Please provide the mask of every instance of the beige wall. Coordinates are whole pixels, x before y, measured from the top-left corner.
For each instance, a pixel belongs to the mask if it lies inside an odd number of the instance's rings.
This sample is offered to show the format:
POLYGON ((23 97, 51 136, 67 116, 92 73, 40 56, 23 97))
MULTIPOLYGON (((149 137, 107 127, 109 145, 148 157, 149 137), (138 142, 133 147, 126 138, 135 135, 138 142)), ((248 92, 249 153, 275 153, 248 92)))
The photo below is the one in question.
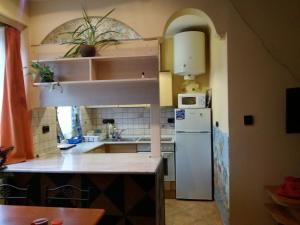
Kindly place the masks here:
MULTIPOLYGON (((173 13, 184 8, 199 8, 208 14, 214 23, 220 35, 227 31, 228 51, 229 122, 230 142, 230 207, 231 225, 271 225, 273 222, 263 208, 263 204, 266 200, 263 186, 267 184, 279 184, 284 175, 300 175, 300 134, 289 135, 285 134, 284 93, 286 87, 299 86, 300 83, 295 81, 282 66, 277 63, 267 52, 259 39, 245 24, 228 0, 188 0, 184 1, 166 0, 162 1, 156 0, 143 1, 131 0, 104 1, 90 0, 88 6, 90 15, 102 15, 110 9, 116 7, 113 17, 131 26, 144 37, 162 36, 166 22, 173 13), (243 114, 253 114, 255 118, 255 125, 251 127, 243 126, 243 114)), ((269 1, 249 0, 240 0, 238 6, 245 17, 249 22, 262 37, 263 41, 278 55, 282 61, 292 67, 296 73, 300 74, 299 51, 300 43, 296 38, 300 37, 299 23, 299 0, 293 0, 288 1, 278 0, 273 1, 271 6, 269 1)), ((53 0, 44 2, 37 2, 32 5, 30 10, 31 14, 30 20, 32 44, 38 44, 55 27, 66 21, 80 16, 80 7, 79 1, 69 0, 53 0)))
MULTIPOLYGON (((229 125, 230 135, 230 188, 231 220, 234 225, 242 224, 247 225, 272 224, 271 220, 262 206, 267 199, 262 186, 269 184, 280 184, 286 175, 300 176, 300 134, 285 134, 285 88, 300 85, 287 71, 268 54, 257 37, 236 14, 230 14, 231 27, 228 31, 229 88, 229 99, 230 121, 229 125), (243 117, 246 113, 254 116, 255 125, 247 127, 243 125, 243 117)), ((243 1, 239 4, 244 16, 252 25, 259 34, 266 45, 270 46, 273 53, 280 56, 280 60, 293 68, 295 59, 299 61, 299 41, 291 41, 300 35, 299 25, 300 17, 299 10, 300 6, 299 1, 272 1, 272 5, 267 1, 243 1), (298 30, 294 25, 298 22, 298 30), (295 49, 298 49, 296 54, 295 49)), ((300 69, 294 69, 297 74, 300 80, 300 69)))
POLYGON ((228 64, 227 59, 227 37, 220 38, 215 36, 211 37, 211 63, 210 82, 210 86, 212 89, 212 98, 213 120, 213 126, 216 126, 216 122, 220 123, 219 124, 219 128, 223 133, 229 134, 229 130, 228 99, 228 74, 227 69, 228 71, 227 64, 228 64))
POLYGON ((28 12, 27 4, 25 4, 26 1, 22 1, 24 2, 24 5, 22 5, 21 1, 17 0, 0 0, 0 22, 2 19, 2 21, 10 24, 11 25, 17 25, 18 23, 18 26, 26 25, 27 24, 29 19, 28 12))
MULTIPOLYGON (((203 0, 200 2, 196 0, 183 1, 169 0, 160 1, 162 0, 141 1, 135 0, 119 0, 115 1, 107 0, 100 1, 96 0, 87 0, 87 6, 89 15, 103 15, 111 9, 116 8, 115 12, 110 16, 129 25, 144 37, 148 37, 163 36, 165 26, 167 21, 173 13, 187 7, 201 8, 206 12, 210 11, 210 17, 214 20, 215 17, 224 17, 226 10, 227 4, 222 1, 214 0, 203 0)), ((31 15, 30 19, 30 23, 32 30, 32 44, 39 44, 42 39, 52 30, 64 22, 71 19, 76 18, 81 16, 80 4, 80 0, 53 0, 49 1, 37 1, 31 4, 30 11, 31 15)), ((216 21, 217 27, 224 28, 224 24, 227 20, 221 19, 216 21)), ((224 32, 221 28, 219 31, 224 32)))

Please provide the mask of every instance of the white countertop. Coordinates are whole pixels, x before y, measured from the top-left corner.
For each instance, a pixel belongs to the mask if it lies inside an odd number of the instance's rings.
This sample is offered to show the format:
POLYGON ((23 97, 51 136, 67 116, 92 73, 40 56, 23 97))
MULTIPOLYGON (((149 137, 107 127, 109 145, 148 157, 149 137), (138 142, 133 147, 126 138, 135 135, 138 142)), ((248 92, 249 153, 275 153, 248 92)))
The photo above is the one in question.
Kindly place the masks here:
POLYGON ((3 172, 21 172, 44 173, 86 173, 101 174, 105 173, 110 174, 152 174, 156 172, 157 168, 161 161, 161 157, 152 158, 149 153, 107 153, 103 154, 91 153, 89 154, 50 154, 45 157, 31 160, 21 163, 9 165, 7 167, 3 172))
POLYGON ((66 154, 79 154, 86 153, 92 150, 102 146, 106 144, 103 142, 81 142, 83 143, 76 144, 76 146, 66 150, 57 150, 61 152, 59 153, 66 154))
MULTIPOLYGON (((150 141, 140 141, 141 138, 145 138, 150 136, 140 136, 135 138, 137 138, 137 140, 135 141, 109 141, 91 142, 83 142, 78 144, 77 143, 75 147, 65 150, 61 150, 59 151, 63 154, 77 154, 86 153, 92 150, 102 146, 104 145, 108 145, 127 144, 150 144, 150 141)), ((169 141, 161 141, 162 144, 174 144, 174 137, 172 136, 162 136, 162 138, 171 138, 171 140, 169 141)), ((134 136, 130 136, 131 139, 134 136)), ((123 136, 127 138, 129 137, 123 136)))

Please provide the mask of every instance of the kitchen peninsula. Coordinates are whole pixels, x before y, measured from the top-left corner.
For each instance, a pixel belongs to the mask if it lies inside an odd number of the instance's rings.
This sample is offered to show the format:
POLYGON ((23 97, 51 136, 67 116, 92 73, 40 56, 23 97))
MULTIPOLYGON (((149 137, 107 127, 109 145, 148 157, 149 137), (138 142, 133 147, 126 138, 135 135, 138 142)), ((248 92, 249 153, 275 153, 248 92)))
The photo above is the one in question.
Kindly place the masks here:
POLYGON ((164 199, 163 192, 163 175, 162 162, 160 157, 151 157, 149 153, 139 154, 134 153, 110 154, 111 153, 101 154, 92 153, 88 154, 62 154, 64 155, 53 154, 40 158, 17 164, 8 165, 7 169, 1 171, 2 175, 9 174, 6 179, 8 183, 18 186, 29 186, 29 205, 46 205, 45 197, 46 189, 56 187, 67 184, 90 190, 90 195, 89 208, 101 208, 105 209, 106 213, 100 224, 118 224, 119 221, 128 221, 132 224, 164 225, 164 207, 160 207, 163 203, 164 199))
MULTIPOLYGON (((111 46, 100 52, 101 56, 92 57, 60 58, 61 53, 54 55, 40 46, 33 47, 35 51, 35 61, 51 67, 55 73, 55 80, 60 82, 45 83, 37 78, 33 82, 32 87, 35 91, 32 97, 34 107, 51 107, 77 105, 86 105, 95 106, 99 105, 150 104, 150 138, 151 153, 110 153, 100 154, 89 151, 102 147, 106 143, 85 143, 81 148, 77 146, 62 153, 47 154, 38 158, 14 165, 9 165, 7 169, 1 171, 6 177, 6 183, 21 187, 28 187, 29 205, 48 205, 47 190, 67 185, 71 185, 81 189, 88 190, 88 208, 100 208, 105 210, 105 215, 99 224, 112 225, 128 224, 137 225, 164 225, 164 173, 160 150, 160 110, 159 87, 159 40, 135 40, 123 42, 115 46, 111 46), (89 152, 89 154, 72 154, 79 153, 89 152), (54 87, 52 91, 48 91, 50 87, 54 87)), ((109 141, 107 145, 115 145, 109 141)))

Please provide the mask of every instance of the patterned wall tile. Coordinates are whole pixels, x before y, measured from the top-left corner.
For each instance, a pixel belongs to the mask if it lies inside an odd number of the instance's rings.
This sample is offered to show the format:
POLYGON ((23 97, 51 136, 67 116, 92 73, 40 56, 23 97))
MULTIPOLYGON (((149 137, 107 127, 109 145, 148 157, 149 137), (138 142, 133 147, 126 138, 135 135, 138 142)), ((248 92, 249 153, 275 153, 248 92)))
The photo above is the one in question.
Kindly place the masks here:
POLYGON ((56 111, 54 107, 48 107, 46 108, 41 108, 33 109, 32 112, 32 130, 33 142, 34 152, 35 156, 39 155, 40 156, 44 154, 51 153, 56 151, 57 141, 56 119, 56 111), (50 130, 48 133, 43 134, 42 130, 43 126, 49 126, 50 130))
MULTIPOLYGON (((102 122, 103 119, 114 119, 115 125, 118 129, 125 129, 122 135, 132 135, 136 136, 143 135, 150 135, 150 108, 119 108, 108 108, 90 109, 90 111, 87 111, 82 114, 82 119, 84 124, 91 124, 92 130, 97 128, 101 129, 105 132, 106 126, 102 122)), ((174 124, 167 123, 169 118, 174 118, 174 108, 161 108, 161 135, 175 135, 174 124)))
POLYGON ((224 133, 218 128, 214 126, 213 131, 213 142, 214 164, 214 177, 215 199, 218 207, 219 207, 224 225, 229 225, 229 211, 230 207, 229 202, 229 153, 228 134, 224 133))

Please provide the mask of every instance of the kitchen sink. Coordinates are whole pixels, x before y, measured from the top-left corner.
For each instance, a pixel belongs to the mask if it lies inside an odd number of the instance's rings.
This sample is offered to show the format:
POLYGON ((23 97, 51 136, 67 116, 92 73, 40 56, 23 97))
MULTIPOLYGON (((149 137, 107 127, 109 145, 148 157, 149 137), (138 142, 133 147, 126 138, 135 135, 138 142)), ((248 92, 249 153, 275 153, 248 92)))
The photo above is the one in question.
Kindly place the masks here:
MULTIPOLYGON (((138 138, 140 137, 123 137, 120 139, 105 139, 102 141, 107 142, 138 142, 136 143, 141 142, 150 142, 151 140, 151 138, 149 137, 144 137, 138 138)), ((171 141, 174 139, 171 137, 163 137, 162 136, 161 141, 171 141)))
POLYGON ((139 139, 139 141, 143 142, 147 141, 150 141, 150 138, 148 137, 143 137, 139 139))
POLYGON ((135 142, 139 139, 136 137, 127 137, 125 138, 126 137, 119 139, 105 139, 102 141, 107 142, 135 142))
MULTIPOLYGON (((147 142, 151 140, 150 137, 143 137, 141 138, 137 141, 146 142, 147 142)), ((162 136, 161 141, 172 141, 172 137, 163 137, 162 136)))

